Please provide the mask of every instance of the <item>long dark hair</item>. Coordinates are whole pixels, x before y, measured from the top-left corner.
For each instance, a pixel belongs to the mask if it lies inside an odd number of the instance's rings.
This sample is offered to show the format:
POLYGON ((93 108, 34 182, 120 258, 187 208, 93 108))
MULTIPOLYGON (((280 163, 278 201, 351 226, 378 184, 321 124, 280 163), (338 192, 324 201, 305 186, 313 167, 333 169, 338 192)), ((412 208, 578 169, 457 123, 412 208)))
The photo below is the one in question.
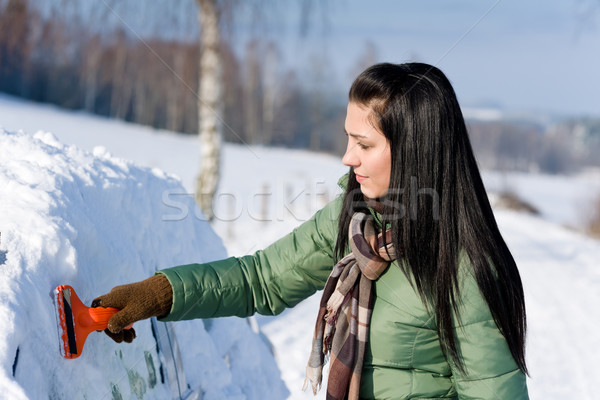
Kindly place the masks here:
MULTIPOLYGON (((398 263, 416 288, 426 306, 434 308, 441 347, 445 356, 449 356, 457 367, 464 373, 464 364, 459 355, 452 326, 452 310, 458 315, 457 299, 459 295, 458 275, 459 259, 464 253, 468 257, 479 288, 519 368, 526 373, 525 349, 526 316, 522 284, 516 264, 498 229, 472 150, 463 116, 453 89, 445 75, 437 68, 427 64, 413 63, 396 65, 387 63, 371 66, 354 81, 349 94, 349 101, 371 108, 373 125, 380 129, 388 140, 391 151, 391 170, 389 190, 383 198, 382 226, 391 226, 393 244, 406 263, 398 263)), ((336 256, 341 259, 347 251, 349 222, 354 212, 365 206, 359 185, 351 168, 343 203, 336 246, 336 256)))

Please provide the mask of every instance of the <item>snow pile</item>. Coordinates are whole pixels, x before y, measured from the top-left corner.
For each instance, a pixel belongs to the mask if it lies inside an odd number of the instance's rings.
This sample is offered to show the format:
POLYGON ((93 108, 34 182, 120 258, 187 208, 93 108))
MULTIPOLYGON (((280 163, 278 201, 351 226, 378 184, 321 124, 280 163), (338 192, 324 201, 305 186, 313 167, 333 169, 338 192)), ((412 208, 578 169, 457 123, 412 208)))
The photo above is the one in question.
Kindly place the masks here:
MULTIPOLYGON (((60 357, 52 291, 59 284, 71 284, 85 304, 119 284, 145 279, 157 269, 185 263, 207 261, 227 256, 222 243, 207 223, 199 219, 194 212, 184 218, 170 218, 174 211, 164 200, 165 193, 182 190, 178 180, 156 169, 141 168, 111 156, 103 148, 96 148, 92 154, 71 146, 65 146, 49 133, 30 134, 0 131, 0 319, 0 388, 3 398, 85 398, 89 399, 126 398, 162 399, 171 398, 149 321, 138 322, 135 326, 138 335, 133 344, 116 344, 103 334, 93 332, 87 339, 83 354, 76 360, 66 360, 60 357)), ((242 399, 283 398, 288 394, 269 348, 244 319, 227 319, 184 321, 174 324, 188 385, 205 399, 236 398, 242 399)), ((177 200, 190 210, 194 210, 193 199, 186 198, 177 200)))

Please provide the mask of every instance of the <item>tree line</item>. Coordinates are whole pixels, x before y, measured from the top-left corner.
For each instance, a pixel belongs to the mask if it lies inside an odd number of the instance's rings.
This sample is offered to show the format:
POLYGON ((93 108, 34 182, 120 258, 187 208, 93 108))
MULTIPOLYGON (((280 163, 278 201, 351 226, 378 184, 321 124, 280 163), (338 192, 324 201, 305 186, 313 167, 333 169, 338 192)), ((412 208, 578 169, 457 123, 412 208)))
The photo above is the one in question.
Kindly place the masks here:
MULTIPOLYGON (((134 37, 121 27, 109 32, 94 33, 85 27, 83 21, 75 19, 43 18, 38 10, 26 0, 9 0, 0 5, 0 91, 34 101, 55 104, 66 109, 81 110, 104 116, 183 133, 198 134, 198 124, 199 48, 197 40, 187 41, 154 37, 141 39, 134 37)), ((306 148, 318 151, 340 152, 342 135, 332 136, 327 129, 343 120, 344 107, 340 99, 333 101, 317 90, 303 88, 295 70, 283 66, 279 49, 275 43, 256 38, 248 43, 241 56, 236 55, 229 43, 222 41, 220 50, 223 58, 223 88, 225 101, 223 113, 225 140, 231 142, 306 148)))
POLYGON ((507 171, 540 172, 553 174, 562 173, 574 173, 586 168, 600 168, 600 118, 584 117, 577 118, 573 117, 547 125, 524 120, 501 119, 493 121, 467 120, 471 141, 479 162, 484 169, 507 171))

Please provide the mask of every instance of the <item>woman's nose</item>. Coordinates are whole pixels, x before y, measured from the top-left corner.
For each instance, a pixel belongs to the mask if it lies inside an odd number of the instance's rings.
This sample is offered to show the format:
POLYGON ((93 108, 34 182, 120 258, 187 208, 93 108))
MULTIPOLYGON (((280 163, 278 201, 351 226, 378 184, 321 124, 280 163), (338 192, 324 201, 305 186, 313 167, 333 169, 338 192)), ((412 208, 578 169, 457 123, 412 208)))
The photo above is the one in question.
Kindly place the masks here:
POLYGON ((356 144, 352 144, 349 142, 345 153, 342 159, 342 163, 347 166, 351 167, 355 167, 359 165, 359 160, 357 156, 356 155, 356 144))

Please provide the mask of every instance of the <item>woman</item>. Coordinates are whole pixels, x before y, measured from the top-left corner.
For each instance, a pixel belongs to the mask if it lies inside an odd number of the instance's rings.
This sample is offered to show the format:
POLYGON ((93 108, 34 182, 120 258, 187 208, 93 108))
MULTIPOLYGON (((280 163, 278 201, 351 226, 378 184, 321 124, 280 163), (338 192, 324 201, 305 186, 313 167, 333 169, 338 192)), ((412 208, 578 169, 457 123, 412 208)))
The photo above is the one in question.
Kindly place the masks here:
POLYGON ((440 70, 427 64, 380 64, 369 68, 356 79, 350 90, 345 127, 349 142, 343 160, 351 171, 339 181, 345 192, 284 238, 253 255, 203 264, 186 265, 160 271, 145 281, 117 287, 94 301, 94 306, 111 306, 123 309, 111 319, 107 333, 117 341, 131 341, 135 334, 122 328, 133 322, 156 315, 165 321, 237 315, 276 314, 325 287, 317 320, 307 374, 314 391, 319 388, 325 352, 332 355, 327 389, 329 398, 443 398, 528 399, 524 350, 526 322, 523 290, 516 264, 498 230, 468 138, 466 127, 453 88, 440 70))

